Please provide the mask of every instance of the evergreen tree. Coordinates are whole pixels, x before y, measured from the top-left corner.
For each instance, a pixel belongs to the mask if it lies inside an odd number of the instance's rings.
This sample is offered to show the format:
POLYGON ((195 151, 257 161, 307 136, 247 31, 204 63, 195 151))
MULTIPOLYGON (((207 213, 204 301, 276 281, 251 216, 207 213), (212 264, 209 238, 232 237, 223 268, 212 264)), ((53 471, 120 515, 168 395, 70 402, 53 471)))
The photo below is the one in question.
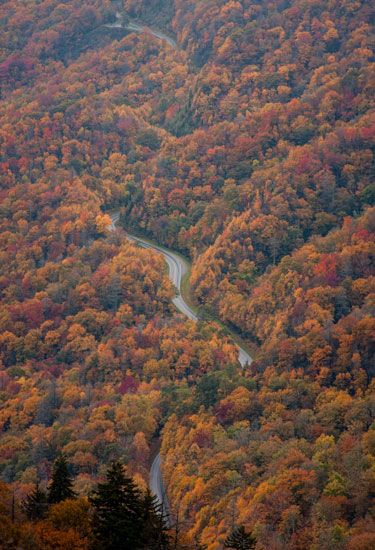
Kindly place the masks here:
POLYGON ((166 550, 169 546, 169 542, 167 532, 167 528, 166 519, 162 511, 162 507, 158 502, 157 497, 147 490, 142 502, 142 506, 143 510, 142 515, 142 537, 143 547, 145 550, 151 548, 157 550, 166 550))
POLYGON ((45 398, 41 402, 38 407, 37 413, 35 419, 35 423, 43 425, 48 427, 52 425, 54 421, 55 417, 55 411, 58 405, 58 400, 56 390, 56 381, 52 380, 49 384, 46 393, 45 398))
POLYGON ((256 545, 256 540, 252 534, 247 532, 243 526, 239 526, 234 528, 232 532, 227 538, 224 543, 225 547, 236 550, 253 550, 256 545))
POLYGON ((97 490, 93 492, 89 499, 94 509, 93 522, 93 530, 95 541, 94 549, 117 550, 136 550, 144 548, 142 541, 143 517, 144 511, 140 493, 131 479, 125 475, 123 466, 119 462, 115 462, 108 469, 105 482, 98 485, 97 490))
POLYGON ((76 494, 73 490, 73 479, 69 473, 67 461, 64 455, 60 455, 55 461, 53 467, 52 479, 48 491, 48 502, 52 504, 60 502, 67 499, 75 498, 76 494))
POLYGON ((11 417, 8 417, 5 421, 3 425, 2 431, 5 432, 6 432, 10 429, 11 425, 11 417))
POLYGON ((39 484, 36 484, 35 489, 25 499, 22 504, 22 508, 24 512, 29 520, 37 520, 42 519, 45 515, 47 511, 48 505, 47 496, 45 492, 39 488, 39 484))

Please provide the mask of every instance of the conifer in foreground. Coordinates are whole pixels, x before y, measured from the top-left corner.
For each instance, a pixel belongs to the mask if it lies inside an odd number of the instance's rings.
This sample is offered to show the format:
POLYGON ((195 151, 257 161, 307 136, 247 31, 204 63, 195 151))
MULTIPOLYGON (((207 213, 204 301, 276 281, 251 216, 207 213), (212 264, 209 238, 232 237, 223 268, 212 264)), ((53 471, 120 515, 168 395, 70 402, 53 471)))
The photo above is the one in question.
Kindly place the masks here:
POLYGON ((48 491, 48 501, 51 505, 67 499, 75 498, 76 494, 73 489, 73 479, 69 472, 66 459, 64 455, 60 455, 55 461, 53 466, 52 479, 48 491))
POLYGON ((119 550, 127 548, 140 548, 140 542, 142 523, 142 513, 141 496, 132 479, 126 476, 122 465, 118 462, 114 462, 107 471, 105 482, 100 484, 90 497, 90 502, 94 509, 93 522, 93 531, 96 542, 96 548, 105 548, 109 550, 119 550))
POLYGON ((157 497, 147 490, 142 502, 142 506, 143 510, 142 515, 142 537, 144 550, 151 548, 154 550, 166 550, 169 546, 168 537, 166 532, 167 528, 166 519, 162 511, 162 507, 158 502, 157 497))
POLYGON ((225 548, 237 550, 251 550, 255 549, 256 544, 256 540, 254 536, 250 533, 246 532, 244 526, 239 526, 234 528, 231 534, 227 538, 224 543, 225 548))
POLYGON ((44 491, 40 489, 38 483, 37 483, 34 490, 26 497, 22 504, 22 508, 28 519, 32 521, 43 519, 47 511, 48 505, 47 495, 44 491))

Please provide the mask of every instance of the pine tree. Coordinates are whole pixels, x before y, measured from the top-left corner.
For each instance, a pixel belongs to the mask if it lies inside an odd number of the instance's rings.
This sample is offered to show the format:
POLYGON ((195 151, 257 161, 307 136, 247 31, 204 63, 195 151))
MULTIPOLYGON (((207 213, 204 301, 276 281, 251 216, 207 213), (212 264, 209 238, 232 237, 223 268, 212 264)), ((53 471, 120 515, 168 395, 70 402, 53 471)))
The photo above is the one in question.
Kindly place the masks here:
POLYGON ((239 526, 234 528, 232 532, 227 538, 224 543, 225 547, 236 550, 253 550, 256 544, 256 540, 252 534, 247 532, 243 526, 239 526))
POLYGON ((123 466, 119 462, 115 462, 108 469, 105 482, 100 484, 90 497, 90 502, 94 509, 93 522, 93 530, 95 541, 95 549, 116 550, 137 550, 143 548, 142 544, 143 512, 143 505, 140 493, 131 479, 125 475, 123 466))
POLYGON ((64 455, 60 455, 55 461, 53 467, 52 479, 48 491, 48 502, 52 504, 60 502, 64 500, 76 497, 76 493, 72 490, 73 484, 73 479, 69 473, 67 461, 64 455))
POLYGON ((148 489, 142 501, 143 512, 142 510, 142 534, 143 548, 147 549, 151 548, 157 550, 166 550, 169 546, 169 541, 167 533, 167 528, 166 519, 163 513, 162 507, 157 498, 148 489))
POLYGON ((25 499, 22 504, 22 508, 24 512, 29 520, 37 520, 42 519, 45 515, 47 511, 48 505, 47 496, 45 492, 39 488, 39 484, 36 484, 35 489, 25 499))

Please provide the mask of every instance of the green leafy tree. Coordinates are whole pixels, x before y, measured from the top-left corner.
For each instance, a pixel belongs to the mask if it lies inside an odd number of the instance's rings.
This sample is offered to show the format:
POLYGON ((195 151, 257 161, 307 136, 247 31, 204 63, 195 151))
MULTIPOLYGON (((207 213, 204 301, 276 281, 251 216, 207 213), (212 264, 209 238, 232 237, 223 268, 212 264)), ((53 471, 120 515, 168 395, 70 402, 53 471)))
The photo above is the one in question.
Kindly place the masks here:
POLYGON ((35 488, 25 499, 22 504, 22 508, 24 512, 29 520, 37 520, 42 519, 45 515, 47 511, 48 507, 48 503, 47 496, 46 492, 40 489, 38 484, 36 484, 35 488))
POLYGON ((92 493, 89 500, 94 509, 93 520, 93 529, 96 549, 116 550, 127 549, 142 549, 142 534, 144 510, 140 492, 136 487, 132 479, 126 476, 122 465, 118 462, 114 462, 107 471, 105 482, 98 485, 97 490, 92 493))
POLYGON ((227 548, 238 550, 251 550, 255 548, 256 544, 256 539, 251 533, 247 533, 243 526, 239 526, 234 528, 232 532, 227 538, 224 543, 226 549, 227 548))
POLYGON ((48 501, 51 505, 67 499, 75 498, 76 494, 73 489, 73 479, 69 472, 67 462, 64 455, 60 455, 55 461, 53 467, 52 479, 48 491, 48 501))

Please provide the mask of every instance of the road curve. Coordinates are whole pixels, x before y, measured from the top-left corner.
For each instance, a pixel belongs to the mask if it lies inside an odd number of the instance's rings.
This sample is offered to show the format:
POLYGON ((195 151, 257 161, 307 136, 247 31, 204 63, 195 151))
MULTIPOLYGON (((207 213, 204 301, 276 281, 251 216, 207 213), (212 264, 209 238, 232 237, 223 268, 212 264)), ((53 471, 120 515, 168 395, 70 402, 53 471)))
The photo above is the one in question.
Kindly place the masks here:
MULTIPOLYGON (((171 251, 149 242, 139 237, 127 233, 128 239, 139 244, 145 248, 154 250, 162 254, 168 266, 169 272, 169 277, 175 288, 176 292, 173 302, 177 309, 187 317, 194 321, 198 321, 198 317, 192 309, 185 301, 181 293, 181 289, 183 277, 189 271, 189 264, 183 257, 171 251)), ((167 526, 171 528, 171 520, 170 509, 163 481, 161 469, 161 457, 159 452, 155 458, 151 466, 150 473, 150 490, 156 495, 162 510, 167 526)), ((171 38, 159 31, 154 30, 146 26, 133 22, 123 25, 123 18, 121 13, 117 11, 115 24, 105 26, 111 28, 126 28, 133 31, 138 32, 148 33, 159 39, 166 41, 172 48, 177 48, 177 43, 171 38)), ((238 360, 243 368, 251 364, 252 359, 248 352, 236 343, 238 350, 238 360)), ((119 217, 118 213, 111 214, 111 224, 109 228, 112 232, 115 230, 119 217)))
POLYGON ((155 30, 145 25, 132 21, 124 23, 122 14, 120 12, 116 12, 116 22, 111 24, 103 25, 107 28, 121 28, 136 32, 142 33, 149 34, 155 37, 168 43, 172 48, 177 48, 177 42, 170 37, 159 30, 155 30))
MULTIPOLYGON (((193 321, 197 321, 198 317, 186 302, 181 294, 182 279, 189 269, 189 264, 183 257, 173 252, 127 232, 127 238, 145 248, 153 250, 163 255, 169 269, 169 277, 177 292, 176 296, 173 298, 173 302, 177 309, 193 321)), ((158 452, 153 462, 150 471, 150 489, 156 495, 161 506, 168 525, 170 525, 170 517, 169 506, 163 482, 161 470, 161 457, 158 452)), ((252 360, 247 351, 237 344, 238 350, 238 360, 243 368, 251 363, 252 360)), ((112 232, 116 229, 116 225, 119 219, 119 213, 113 213, 111 216, 111 224, 109 228, 112 232)))
POLYGON ((135 242, 145 248, 157 251, 162 254, 169 268, 169 277, 177 292, 175 296, 172 300, 177 309, 191 320, 198 321, 198 317, 190 307, 184 300, 181 294, 182 279, 187 272, 189 267, 187 262, 183 258, 172 252, 150 243, 141 238, 128 234, 127 233, 129 240, 135 242))
MULTIPOLYGON (((171 527, 171 520, 169 504, 164 486, 161 469, 161 457, 159 452, 154 459, 150 469, 150 480, 149 485, 152 492, 157 498, 163 514, 167 527, 171 527)), ((187 264, 182 261, 180 262, 175 261, 173 255, 156 246, 153 246, 149 243, 139 238, 127 233, 127 238, 131 241, 139 244, 145 248, 152 249, 162 252, 168 264, 170 277, 172 282, 176 288, 180 288, 183 275, 187 272, 187 264)), ((114 232, 120 215, 116 212, 111 215, 111 224, 109 230, 114 232)), ((197 319, 193 311, 186 305, 187 311, 189 318, 197 319)), ((180 304, 179 295, 173 299, 177 308, 180 304)), ((181 302, 182 308, 185 303, 181 298, 181 302)))
MULTIPOLYGON (((192 320, 197 321, 198 317, 186 302, 181 294, 181 288, 183 276, 188 272, 189 266, 188 262, 181 256, 173 252, 127 232, 127 238, 145 248, 153 250, 163 255, 169 269, 169 277, 177 292, 176 296, 173 298, 173 302, 178 310, 192 320)), ((161 470, 161 458, 158 452, 153 462, 150 471, 150 489, 157 497, 168 525, 170 525, 170 510, 163 482, 161 470)), ((252 359, 248 352, 236 343, 238 350, 238 360, 243 368, 251 364, 252 359)), ((112 232, 116 229, 116 225, 119 219, 119 214, 115 213, 111 215, 112 222, 109 228, 112 232)))
MULTIPOLYGON (((153 250, 163 255, 169 269, 169 277, 177 292, 176 296, 173 298, 173 302, 177 309, 191 320, 198 321, 198 317, 189 305, 185 301, 181 293, 182 280, 184 276, 188 271, 189 267, 188 261, 178 254, 150 242, 142 238, 127 233, 127 238, 145 248, 153 250)), ((238 344, 236 344, 238 351, 238 360, 243 368, 251 364, 252 359, 248 352, 238 344)), ((111 230, 114 230, 119 217, 117 213, 111 216, 112 221, 111 230)))

